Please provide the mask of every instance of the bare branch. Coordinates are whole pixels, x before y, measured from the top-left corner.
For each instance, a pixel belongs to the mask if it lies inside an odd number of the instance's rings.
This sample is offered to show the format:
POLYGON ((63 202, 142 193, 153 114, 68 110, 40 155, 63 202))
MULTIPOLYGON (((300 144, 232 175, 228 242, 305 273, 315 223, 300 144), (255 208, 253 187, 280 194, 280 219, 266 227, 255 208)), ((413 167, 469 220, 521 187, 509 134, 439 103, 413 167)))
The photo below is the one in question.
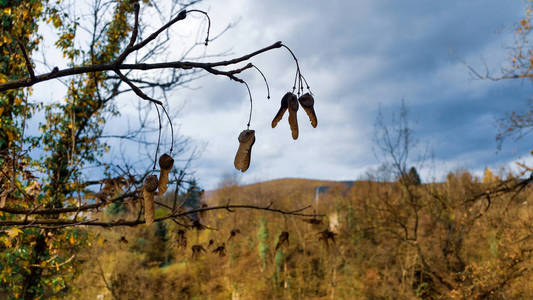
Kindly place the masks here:
POLYGON ((30 80, 34 80, 35 79, 35 75, 31 62, 29 58, 26 50, 24 46, 24 45, 20 39, 16 39, 16 41, 22 52, 28 72, 30 76, 30 80))
POLYGON ((253 57, 262 53, 282 46, 282 42, 279 41, 271 45, 241 57, 229 60, 206 63, 183 61, 179 61, 160 63, 147 64, 143 63, 137 64, 123 64, 115 65, 114 63, 106 64, 101 64, 85 66, 79 66, 60 70, 56 68, 49 73, 36 76, 34 79, 23 79, 6 82, 0 85, 0 92, 19 88, 32 86, 37 83, 63 77, 88 73, 109 71, 122 70, 141 70, 164 69, 174 68, 181 69, 203 69, 215 75, 224 75, 229 77, 236 73, 215 70, 214 67, 231 65, 246 61, 253 57))
MULTIPOLYGON (((10 220, 0 220, 0 226, 7 226, 44 227, 48 228, 52 226, 60 227, 85 225, 90 226, 113 227, 120 226, 134 226, 145 223, 145 221, 138 218, 135 220, 125 220, 121 219, 114 221, 104 222, 96 220, 79 221, 68 219, 54 219, 10 220)), ((307 217, 315 217, 323 215, 301 213, 312 206, 308 206, 293 210, 285 210, 272 208, 270 206, 263 207, 252 205, 225 205, 221 206, 205 207, 182 212, 171 213, 165 216, 154 219, 154 223, 176 218, 184 217, 202 212, 214 210, 243 209, 250 209, 254 210, 267 211, 284 215, 289 215, 307 217)))
POLYGON ((158 100, 152 98, 148 96, 128 79, 126 76, 121 73, 119 69, 116 69, 115 72, 120 78, 122 80, 129 85, 134 92, 141 98, 147 100, 156 104, 162 105, 162 102, 158 100))

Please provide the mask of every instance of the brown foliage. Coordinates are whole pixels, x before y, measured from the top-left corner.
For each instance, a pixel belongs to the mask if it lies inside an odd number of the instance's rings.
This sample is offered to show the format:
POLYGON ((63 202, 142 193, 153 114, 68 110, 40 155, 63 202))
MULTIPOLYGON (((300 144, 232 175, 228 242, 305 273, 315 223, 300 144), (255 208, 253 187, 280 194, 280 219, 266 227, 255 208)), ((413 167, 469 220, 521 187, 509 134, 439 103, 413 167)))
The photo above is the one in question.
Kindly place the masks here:
MULTIPOLYGON (((316 298, 363 299, 367 298, 410 299, 418 297, 430 299, 457 299, 511 298, 533 294, 531 264, 533 245, 533 232, 530 228, 533 214, 531 186, 516 187, 525 181, 513 177, 482 181, 467 172, 450 173, 445 182, 420 185, 406 185, 404 181, 385 183, 358 181, 351 187, 341 183, 292 179, 242 186, 227 187, 210 194, 206 202, 210 205, 225 203, 230 193, 233 202, 248 201, 288 209, 299 206, 315 197, 315 187, 329 184, 330 188, 314 206, 315 212, 329 216, 317 220, 325 221, 301 223, 293 218, 285 220, 275 216, 250 213, 208 211, 202 222, 218 230, 184 231, 175 224, 167 228, 171 236, 192 234, 192 239, 196 239, 192 256, 179 246, 179 238, 170 238, 162 243, 144 234, 144 239, 154 244, 165 243, 164 249, 173 249, 169 264, 161 267, 162 254, 156 254, 139 246, 137 227, 127 234, 129 242, 109 245, 99 256, 103 261, 121 258, 106 271, 114 288, 128 300, 137 297, 201 297, 226 298, 237 295, 242 298, 316 298), (260 218, 264 218, 270 236, 263 245, 259 236, 260 218), (139 271, 134 274, 125 271, 136 264, 139 271), (216 243, 230 236, 232 243, 216 243), (267 256, 261 257, 260 248, 267 256), (336 216, 336 226, 331 216, 336 216), (333 244, 335 251, 328 251, 333 244)), ((93 280, 105 289, 100 277, 93 280)))

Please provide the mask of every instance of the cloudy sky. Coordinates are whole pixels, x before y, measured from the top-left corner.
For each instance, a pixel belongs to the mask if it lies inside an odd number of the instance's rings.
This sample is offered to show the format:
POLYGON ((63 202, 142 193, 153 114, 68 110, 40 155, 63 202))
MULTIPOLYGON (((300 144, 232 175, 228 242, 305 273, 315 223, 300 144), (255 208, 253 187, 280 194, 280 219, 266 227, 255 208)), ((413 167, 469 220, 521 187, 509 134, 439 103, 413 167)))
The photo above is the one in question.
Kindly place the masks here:
MULTIPOLYGON (((381 1, 377 0, 339 1, 278 1, 238 0, 224 1, 206 0, 195 7, 209 12, 212 22, 211 34, 219 32, 229 24, 234 24, 230 30, 201 50, 201 54, 228 53, 224 59, 249 53, 280 40, 294 51, 315 96, 315 110, 318 116, 318 128, 312 128, 303 110, 299 110, 300 138, 292 140, 286 116, 274 130, 270 124, 279 107, 280 98, 293 87, 295 64, 286 50, 277 49, 254 58, 252 62, 262 70, 269 81, 272 99, 267 100, 264 82, 257 72, 250 70, 240 75, 249 83, 254 100, 252 127, 257 132, 250 169, 244 175, 233 168, 233 160, 238 146, 237 137, 246 126, 249 110, 248 94, 244 86, 224 77, 208 76, 170 93, 169 108, 180 113, 175 115, 179 134, 189 138, 191 144, 201 150, 199 158, 192 162, 192 170, 202 186, 208 189, 215 188, 224 175, 238 175, 242 183, 289 177, 340 180, 352 180, 360 178, 369 170, 380 164, 373 152, 374 123, 380 106, 386 117, 398 110, 403 98, 409 110, 414 132, 420 143, 432 149, 435 159, 431 170, 421 170, 427 179, 431 176, 441 177, 451 170, 468 169, 479 174, 486 166, 496 170, 512 166, 514 161, 526 158, 531 146, 531 136, 518 141, 507 140, 501 151, 497 151, 496 134, 496 120, 510 112, 523 110, 533 91, 529 81, 491 81, 474 79, 462 61, 482 71, 487 67, 495 76, 508 61, 508 48, 514 44, 513 28, 523 14, 525 3, 521 1, 476 0, 424 1, 381 1)), ((169 58, 178 56, 186 38, 203 40, 205 27, 197 28, 201 18, 188 18, 173 27, 173 49, 178 53, 167 53, 169 58)), ((207 58, 203 61, 212 61, 218 58, 207 58)), ((35 90, 46 95, 46 90, 35 90)), ((115 124, 125 124, 124 119, 115 124)))
MULTIPOLYGON (((300 110, 300 138, 292 141, 286 118, 273 130, 270 123, 278 108, 281 97, 291 88, 295 66, 286 50, 279 49, 253 59, 253 63, 261 68, 269 80, 272 99, 267 101, 265 87, 260 76, 251 71, 241 76, 249 81, 254 99, 252 126, 256 131, 256 142, 253 149, 250 169, 239 177, 245 183, 288 177, 347 180, 360 178, 368 170, 378 164, 373 152, 374 123, 380 104, 386 117, 393 111, 397 111, 403 98, 409 110, 415 136, 434 151, 436 175, 463 168, 479 172, 487 166, 496 169, 506 167, 517 159, 524 158, 531 147, 530 138, 519 141, 507 140, 501 151, 497 151, 495 122, 509 112, 523 110, 532 92, 530 83, 523 81, 504 81, 496 82, 473 79, 461 59, 484 72, 486 66, 496 75, 509 59, 506 47, 513 46, 513 28, 525 9, 522 1, 327 1, 205 1, 200 7, 210 12, 214 33, 229 23, 238 21, 236 25, 208 47, 208 54, 230 49, 234 55, 245 54, 280 40, 287 44, 297 55, 314 94, 319 126, 312 129, 305 114, 300 110)), ((201 157, 193 163, 198 179, 207 188, 214 188, 224 174, 238 173, 233 166, 233 158, 238 145, 236 136, 245 128, 249 106, 246 91, 242 85, 223 78, 209 76, 193 84, 200 89, 176 91, 175 98, 184 103, 179 119, 181 133, 192 138, 194 143, 203 147, 201 157)))

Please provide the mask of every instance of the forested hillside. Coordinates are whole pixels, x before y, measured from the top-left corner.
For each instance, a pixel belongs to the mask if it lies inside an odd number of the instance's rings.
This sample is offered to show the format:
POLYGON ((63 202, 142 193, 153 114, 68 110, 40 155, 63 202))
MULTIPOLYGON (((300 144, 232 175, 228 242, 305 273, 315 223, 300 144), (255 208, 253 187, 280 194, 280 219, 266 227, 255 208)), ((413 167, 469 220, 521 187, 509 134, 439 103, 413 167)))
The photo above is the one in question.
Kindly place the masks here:
MULTIPOLYGON (((404 299, 416 297, 429 298, 463 298, 476 299, 514 297, 533 294, 531 253, 533 249, 532 233, 529 225, 533 214, 533 194, 528 182, 512 176, 500 180, 489 171, 482 178, 473 177, 466 171, 449 174, 445 182, 429 184, 415 184, 405 181, 390 182, 358 181, 351 186, 346 183, 297 179, 278 180, 244 186, 225 185, 215 191, 205 192, 210 196, 196 199, 203 206, 252 203, 290 210, 308 204, 321 216, 316 218, 285 217, 275 214, 240 210, 206 212, 186 224, 170 223, 156 223, 147 227, 112 230, 99 229, 91 231, 96 240, 82 254, 86 262, 76 283, 71 298, 93 299, 95 295, 104 295, 104 299, 146 299, 150 298, 171 299, 179 294, 186 298, 209 299, 280 299, 341 299, 370 298, 404 299), (316 201, 316 188, 320 186, 330 186, 316 201)), ((193 188, 179 198, 190 201, 193 188)), ((120 214, 129 214, 125 208, 120 214)))

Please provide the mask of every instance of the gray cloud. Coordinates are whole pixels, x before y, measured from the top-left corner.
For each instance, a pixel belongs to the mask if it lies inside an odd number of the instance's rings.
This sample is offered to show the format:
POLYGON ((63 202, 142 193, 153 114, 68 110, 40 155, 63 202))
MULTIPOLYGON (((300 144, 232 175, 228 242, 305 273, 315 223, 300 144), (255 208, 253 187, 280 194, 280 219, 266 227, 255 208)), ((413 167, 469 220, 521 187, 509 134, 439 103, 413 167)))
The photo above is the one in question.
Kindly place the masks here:
MULTIPOLYGON (((285 118, 277 129, 270 129, 270 122, 278 107, 280 98, 292 85, 295 67, 288 54, 281 49, 254 59, 254 63, 263 68, 271 86, 272 100, 265 100, 265 88, 261 78, 253 72, 242 74, 250 83, 255 100, 252 125, 257 132, 257 141, 254 147, 251 167, 242 177, 244 182, 284 177, 297 177, 335 179, 353 179, 359 177, 367 168, 378 164, 372 153, 372 131, 379 104, 388 112, 397 109, 403 97, 417 122, 414 127, 420 140, 433 146, 441 169, 463 167, 478 169, 497 163, 505 164, 529 150, 525 142, 512 143, 496 154, 494 121, 506 112, 521 109, 531 92, 530 86, 517 81, 495 82, 472 80, 466 67, 449 51, 482 70, 484 60, 491 69, 498 70, 506 58, 505 45, 512 45, 512 27, 517 21, 523 8, 521 2, 483 1, 456 1, 443 2, 399 1, 229 1, 208 1, 202 4, 210 10, 215 31, 229 22, 240 19, 238 25, 208 47, 207 54, 230 49, 236 56, 282 40, 294 50, 315 94, 319 125, 317 129, 311 129, 303 112, 299 114, 301 131, 298 141, 292 141, 285 118)), ((208 188, 214 187, 222 174, 233 172, 233 156, 237 146, 236 137, 246 124, 249 105, 246 91, 242 85, 224 79, 208 76, 193 84, 198 90, 176 92, 176 99, 188 99, 181 118, 181 132, 199 143, 207 143, 202 158, 194 163, 200 181, 208 188)))

